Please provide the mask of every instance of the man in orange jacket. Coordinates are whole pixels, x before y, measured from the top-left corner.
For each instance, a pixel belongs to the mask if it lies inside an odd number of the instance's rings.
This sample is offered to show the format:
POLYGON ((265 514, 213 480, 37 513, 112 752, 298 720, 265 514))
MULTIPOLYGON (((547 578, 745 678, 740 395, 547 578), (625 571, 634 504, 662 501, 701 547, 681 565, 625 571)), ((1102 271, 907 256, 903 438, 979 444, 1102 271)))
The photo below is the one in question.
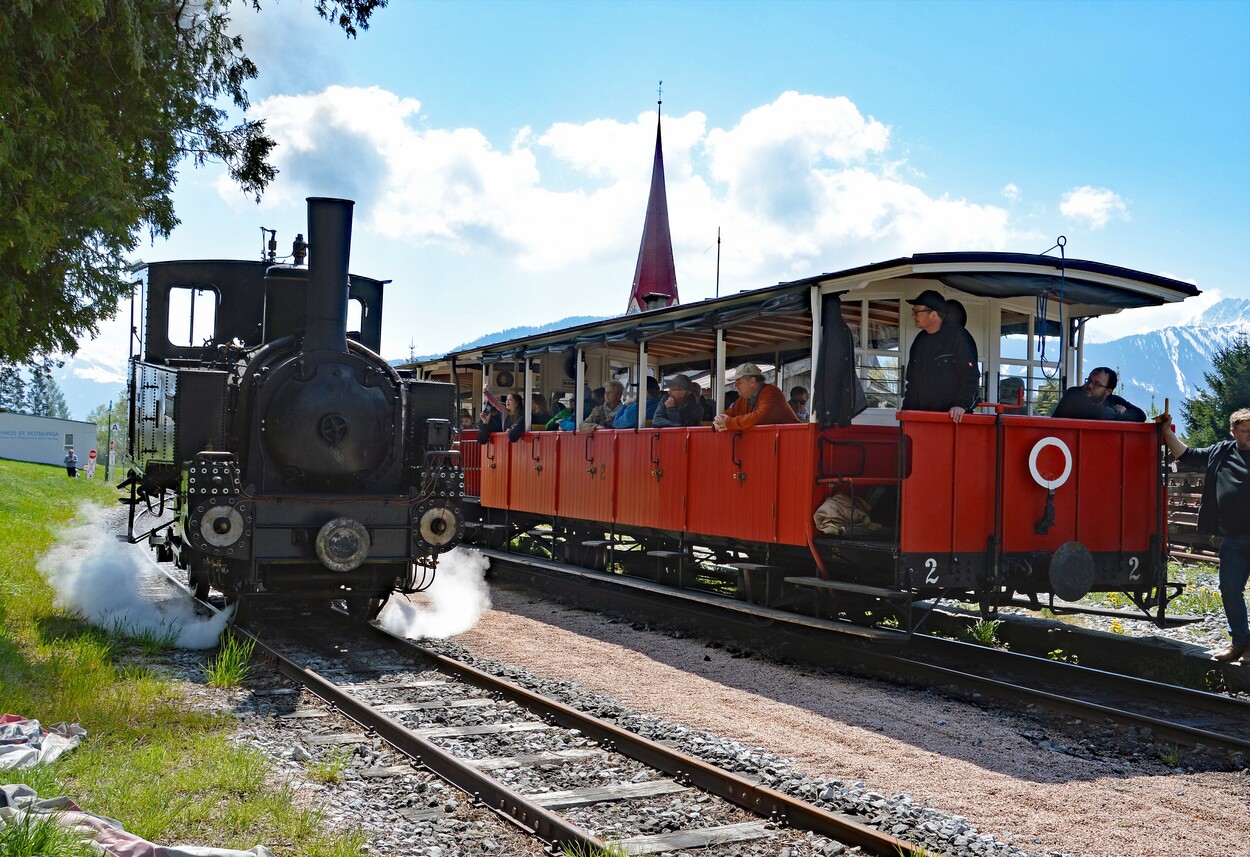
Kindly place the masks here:
POLYGON ((763 374, 756 364, 748 362, 739 366, 736 372, 735 386, 740 396, 727 411, 715 417, 713 425, 717 431, 740 430, 760 425, 796 423, 800 421, 788 403, 783 392, 775 385, 765 383, 763 374))

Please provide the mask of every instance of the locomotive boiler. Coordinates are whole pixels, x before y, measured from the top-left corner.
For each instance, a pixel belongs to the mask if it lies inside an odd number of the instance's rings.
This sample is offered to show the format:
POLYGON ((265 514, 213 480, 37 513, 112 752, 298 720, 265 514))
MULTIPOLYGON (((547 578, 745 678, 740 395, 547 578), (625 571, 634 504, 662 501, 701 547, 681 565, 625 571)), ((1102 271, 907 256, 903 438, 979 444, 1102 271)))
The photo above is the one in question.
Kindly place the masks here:
POLYGON ((308 243, 297 237, 293 257, 310 252, 309 267, 245 261, 184 261, 149 264, 142 355, 131 356, 129 449, 137 465, 121 486, 130 490, 132 541, 146 537, 160 557, 187 571, 189 582, 200 598, 215 587, 230 600, 261 593, 325 603, 342 599, 351 614, 372 619, 393 591, 411 592, 430 584, 438 556, 456 545, 462 534, 463 475, 451 441, 456 395, 453 385, 415 380, 379 357, 383 281, 349 274, 353 202, 312 197, 308 201, 308 243), (171 518, 146 533, 136 533, 136 508, 171 518))

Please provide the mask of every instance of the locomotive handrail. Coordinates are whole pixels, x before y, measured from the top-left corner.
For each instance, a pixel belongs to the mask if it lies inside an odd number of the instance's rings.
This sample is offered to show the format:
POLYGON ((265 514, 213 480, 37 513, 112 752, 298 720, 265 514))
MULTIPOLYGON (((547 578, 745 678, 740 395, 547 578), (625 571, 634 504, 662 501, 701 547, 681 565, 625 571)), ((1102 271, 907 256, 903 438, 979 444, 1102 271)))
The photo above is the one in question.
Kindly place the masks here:
POLYGON ((540 436, 535 433, 530 439, 531 449, 531 458, 535 461, 541 461, 541 456, 536 454, 535 455, 540 443, 540 436))
POLYGON ((742 431, 740 430, 734 432, 731 442, 731 461, 740 471, 742 467, 741 455, 738 449, 738 442, 742 436, 742 431))
POLYGON ((649 456, 651 463, 657 466, 660 464, 659 460, 655 453, 655 443, 659 436, 658 432, 651 434, 649 445, 649 456))
POLYGON ((584 435, 584 460, 593 463, 594 461, 593 445, 594 439, 594 431, 584 435))

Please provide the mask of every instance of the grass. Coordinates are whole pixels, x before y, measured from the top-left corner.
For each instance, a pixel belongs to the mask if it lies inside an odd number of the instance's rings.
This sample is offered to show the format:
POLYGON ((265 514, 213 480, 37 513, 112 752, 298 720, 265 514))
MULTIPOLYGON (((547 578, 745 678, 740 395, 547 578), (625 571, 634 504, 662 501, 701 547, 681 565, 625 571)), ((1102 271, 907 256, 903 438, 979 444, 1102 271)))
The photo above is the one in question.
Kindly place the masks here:
POLYGON ((627 857, 628 853, 624 846, 619 843, 609 842, 602 848, 586 846, 579 843, 562 845, 561 852, 565 857, 627 857))
POLYGON ((212 659, 204 671, 207 683, 212 687, 231 689, 242 686, 250 670, 249 663, 254 650, 254 641, 239 638, 226 631, 222 636, 216 657, 212 659))
POLYGON ((1060 648, 1052 650, 1047 653, 1047 657, 1052 660, 1064 662, 1076 665, 1079 664, 1079 658, 1077 654, 1068 652, 1060 648))
POLYGON ((1157 747, 1156 752, 1158 758, 1161 763, 1170 768, 1175 768, 1180 764, 1182 757, 1182 753, 1180 749, 1174 745, 1168 744, 1164 744, 1157 747))
POLYGON ((81 840, 71 831, 58 825, 54 817, 41 817, 33 815, 26 815, 0 829, 0 857, 92 857, 98 853, 89 845, 81 840))
POLYGON ((341 748, 324 752, 319 757, 308 762, 306 766, 309 778, 317 782, 329 784, 341 782, 351 756, 350 752, 341 748))
MULTIPOLYGON (((80 724, 88 732, 81 745, 49 765, 5 772, 6 782, 27 784, 42 797, 69 796, 87 811, 120 820, 132 834, 163 843, 191 843, 241 849, 263 843, 277 854, 316 857, 357 857, 366 841, 362 833, 326 835, 321 814, 295 805, 292 789, 268 783, 274 779, 267 756, 230 741, 233 717, 188 706, 180 689, 135 655, 157 656, 171 641, 166 634, 141 635, 122 628, 96 628, 56 603, 54 594, 36 570, 36 560, 53 543, 55 530, 73 520, 81 502, 115 505, 115 492, 102 481, 68 480, 60 468, 0 460, 0 711, 26 715, 47 724, 63 721, 80 724)), ((31 853, 11 849, 0 856, 31 853)), ((58 854, 49 847, 34 853, 58 854)))
POLYGON ((998 635, 999 629, 1002 624, 1001 620, 978 620, 959 633, 959 639, 964 641, 992 647, 998 647, 1002 645, 998 635))

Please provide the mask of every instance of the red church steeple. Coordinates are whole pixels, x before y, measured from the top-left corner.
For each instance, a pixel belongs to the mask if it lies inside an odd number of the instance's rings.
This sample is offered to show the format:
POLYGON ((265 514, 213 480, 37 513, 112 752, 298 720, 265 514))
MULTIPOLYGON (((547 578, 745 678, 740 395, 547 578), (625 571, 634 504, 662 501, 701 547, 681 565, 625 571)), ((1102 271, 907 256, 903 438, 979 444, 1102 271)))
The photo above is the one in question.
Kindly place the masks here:
POLYGON ((626 314, 679 304, 667 205, 662 151, 659 107, 657 107, 657 133, 651 185, 642 238, 626 314))

